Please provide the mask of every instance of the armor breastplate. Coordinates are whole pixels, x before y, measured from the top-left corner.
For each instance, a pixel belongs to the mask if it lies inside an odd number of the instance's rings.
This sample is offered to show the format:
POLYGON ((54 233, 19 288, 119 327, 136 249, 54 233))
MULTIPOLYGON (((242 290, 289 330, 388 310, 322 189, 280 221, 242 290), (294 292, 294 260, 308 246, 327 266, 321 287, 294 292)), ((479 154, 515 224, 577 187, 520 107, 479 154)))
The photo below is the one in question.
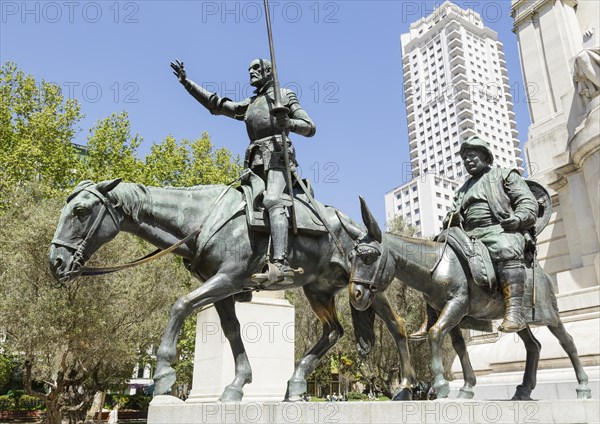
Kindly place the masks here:
POLYGON ((276 135, 281 135, 281 130, 276 127, 275 120, 270 114, 270 109, 273 105, 273 100, 264 93, 253 98, 246 111, 244 120, 246 124, 247 131, 250 141, 255 141, 264 138, 276 135))

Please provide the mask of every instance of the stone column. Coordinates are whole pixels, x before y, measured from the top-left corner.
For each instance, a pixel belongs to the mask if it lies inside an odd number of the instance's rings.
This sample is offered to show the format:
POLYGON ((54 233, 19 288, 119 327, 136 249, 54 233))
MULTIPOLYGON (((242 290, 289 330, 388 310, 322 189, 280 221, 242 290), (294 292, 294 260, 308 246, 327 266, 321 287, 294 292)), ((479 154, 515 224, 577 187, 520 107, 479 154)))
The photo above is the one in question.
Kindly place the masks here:
MULTIPOLYGON (((241 329, 241 333, 253 373, 253 382, 244 387, 244 401, 283 401, 287 386, 287 381, 292 375, 294 367, 294 308, 283 296, 283 292, 262 292, 254 295, 253 300, 247 303, 236 303, 236 311, 241 329)), ((214 402, 218 400, 224 389, 234 378, 234 359, 228 342, 220 326, 220 321, 215 308, 211 306, 198 314, 197 324, 193 384, 187 403, 202 402, 214 402)))

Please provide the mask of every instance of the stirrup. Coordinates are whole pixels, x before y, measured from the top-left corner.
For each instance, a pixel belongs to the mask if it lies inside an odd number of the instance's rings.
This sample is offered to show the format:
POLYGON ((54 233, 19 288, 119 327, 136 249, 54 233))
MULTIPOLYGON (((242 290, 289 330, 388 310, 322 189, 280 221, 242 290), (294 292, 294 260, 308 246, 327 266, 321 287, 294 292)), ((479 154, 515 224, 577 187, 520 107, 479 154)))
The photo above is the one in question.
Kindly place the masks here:
POLYGON ((295 270, 289 267, 289 265, 281 263, 274 263, 268 262, 260 273, 253 274, 251 278, 254 282, 259 284, 264 287, 267 287, 273 284, 286 285, 290 285, 294 283, 295 271, 302 275, 304 271, 301 267, 295 270))
POLYGON ((519 321, 515 321, 509 318, 510 319, 504 319, 502 323, 499 326, 497 330, 506 333, 513 333, 518 332, 526 328, 527 325, 524 319, 521 319, 519 323, 519 321))

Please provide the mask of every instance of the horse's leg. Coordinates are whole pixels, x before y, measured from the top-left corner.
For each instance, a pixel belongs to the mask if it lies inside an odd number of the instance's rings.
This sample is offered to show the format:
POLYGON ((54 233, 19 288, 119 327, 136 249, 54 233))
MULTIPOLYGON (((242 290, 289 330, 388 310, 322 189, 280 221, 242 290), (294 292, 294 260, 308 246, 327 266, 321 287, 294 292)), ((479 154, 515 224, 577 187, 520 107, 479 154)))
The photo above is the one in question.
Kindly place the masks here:
POLYGON ((446 398, 450 391, 449 383, 444 377, 444 372, 443 363, 441 357, 441 346, 445 335, 453 328, 459 324, 467 309, 465 302, 468 300, 466 293, 452 299, 446 304, 441 312, 437 321, 431 328, 428 333, 428 341, 430 346, 432 366, 432 373, 434 377, 433 388, 436 394, 437 398, 446 398))
POLYGON ((301 399, 301 395, 307 391, 307 386, 306 377, 312 373, 316 367, 319 361, 326 353, 343 335, 343 329, 338 320, 335 305, 335 301, 334 292, 321 292, 313 290, 307 285, 303 289, 312 309, 321 321, 323 328, 322 336, 315 345, 310 350, 297 364, 293 374, 288 383, 285 399, 287 401, 297 401, 301 399))
POLYGON ((243 386, 252 382, 252 370, 244 346, 240 331, 240 324, 237 318, 235 310, 235 299, 231 296, 214 303, 215 308, 219 316, 222 329, 229 342, 233 355, 235 363, 235 376, 233 382, 226 387, 220 398, 221 402, 232 402, 241 401, 243 394, 243 386))
POLYGON ((216 302, 241 290, 233 281, 229 275, 223 273, 219 273, 208 279, 202 286, 190 293, 179 298, 175 303, 171 309, 168 322, 163 334, 160 345, 157 351, 157 366, 154 378, 155 385, 154 392, 155 395, 165 394, 176 381, 176 374, 171 365, 175 358, 177 350, 176 345, 179 332, 186 317, 195 309, 204 305, 216 302))
POLYGON ((410 353, 408 347, 406 330, 404 320, 396 314, 389 302, 389 299, 384 295, 376 295, 371 306, 377 315, 383 320, 396 343, 399 354, 402 378, 400 384, 400 388, 394 395, 393 400, 412 400, 412 388, 416 386, 416 374, 410 360, 410 353))
POLYGON ((575 344, 570 334, 566 330, 562 322, 560 319, 556 326, 548 326, 548 328, 559 341, 561 346, 568 355, 574 368, 579 385, 576 390, 578 399, 587 399, 591 398, 591 390, 588 386, 588 376, 584 370, 579 358, 575 344))
POLYGON ((450 334, 453 347, 459 358, 463 373, 464 385, 460 390, 457 398, 466 399, 472 399, 474 395, 474 391, 473 389, 476 384, 476 377, 471 364, 470 359, 462 333, 460 328, 457 326, 450 330, 450 334))
POLYGON ((527 352, 526 359, 526 363, 523 380, 522 384, 518 386, 514 395, 511 400, 532 400, 530 396, 532 391, 536 385, 537 370, 539 361, 541 346, 540 342, 535 338, 528 324, 525 329, 517 332, 518 336, 523 340, 527 352))

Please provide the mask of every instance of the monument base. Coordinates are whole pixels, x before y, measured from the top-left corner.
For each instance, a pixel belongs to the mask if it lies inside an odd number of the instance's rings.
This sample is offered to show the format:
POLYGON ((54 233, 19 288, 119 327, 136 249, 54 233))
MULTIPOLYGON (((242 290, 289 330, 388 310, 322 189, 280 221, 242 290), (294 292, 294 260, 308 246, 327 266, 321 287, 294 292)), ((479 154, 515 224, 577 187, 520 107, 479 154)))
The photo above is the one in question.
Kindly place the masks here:
POLYGON ((594 399, 584 400, 524 401, 459 401, 453 400, 394 402, 390 401, 360 402, 303 402, 299 403, 279 402, 195 403, 188 403, 171 396, 156 396, 150 404, 147 424, 195 424, 246 423, 260 424, 273 423, 300 423, 309 424, 332 423, 372 423, 376 424, 395 423, 587 423, 600 423, 600 402, 594 399))

